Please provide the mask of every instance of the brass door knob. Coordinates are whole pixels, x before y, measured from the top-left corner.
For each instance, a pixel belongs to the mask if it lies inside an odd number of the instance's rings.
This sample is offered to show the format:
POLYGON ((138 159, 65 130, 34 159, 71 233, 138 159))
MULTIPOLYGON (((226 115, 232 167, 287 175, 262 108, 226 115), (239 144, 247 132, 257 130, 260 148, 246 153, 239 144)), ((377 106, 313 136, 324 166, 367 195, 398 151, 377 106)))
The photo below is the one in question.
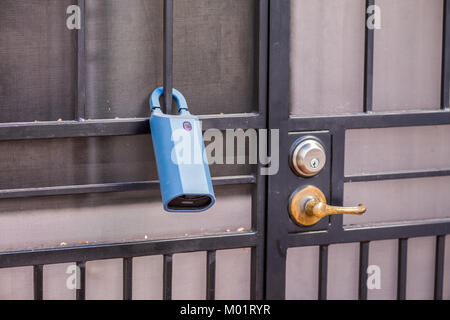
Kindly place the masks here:
POLYGON ((355 207, 339 207, 327 205, 325 196, 321 190, 312 186, 308 186, 297 192, 291 197, 290 208, 289 206, 291 217, 299 224, 305 226, 311 226, 319 222, 323 218, 331 215, 344 214, 361 215, 366 212, 366 207, 362 205, 355 207))

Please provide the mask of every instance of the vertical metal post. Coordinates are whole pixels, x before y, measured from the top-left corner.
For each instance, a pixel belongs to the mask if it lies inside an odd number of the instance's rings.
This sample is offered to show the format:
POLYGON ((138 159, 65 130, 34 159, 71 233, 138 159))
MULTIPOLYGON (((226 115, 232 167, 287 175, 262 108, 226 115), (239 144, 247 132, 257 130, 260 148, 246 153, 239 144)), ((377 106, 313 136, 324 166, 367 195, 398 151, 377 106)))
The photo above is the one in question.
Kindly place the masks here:
MULTIPOLYGON (((290 0, 270 1, 269 62, 269 106, 268 129, 279 130, 280 138, 279 150, 285 153, 288 149, 287 140, 288 132, 289 106, 290 76, 290 65, 289 61, 290 53, 290 0)), ((272 299, 277 300, 285 298, 286 276, 286 258, 288 246, 288 236, 287 229, 288 217, 285 204, 286 179, 289 169, 287 165, 281 165, 278 174, 268 177, 267 214, 266 225, 271 227, 266 229, 266 299, 272 299)), ((281 155, 282 159, 288 155, 281 155)))
POLYGON ((86 25, 85 20, 86 16, 85 11, 85 0, 78 0, 78 5, 80 9, 81 29, 77 31, 77 97, 76 112, 75 116, 78 121, 81 121, 86 118, 86 56, 85 47, 86 25))
POLYGON ((442 68, 442 72, 441 95, 441 109, 450 109, 450 5, 449 0, 444 0, 444 14, 443 39, 442 68))
POLYGON ((436 237, 436 246, 435 269, 435 274, 434 297, 435 300, 442 300, 443 298, 444 273, 444 269, 445 247, 445 235, 436 237))
POLYGON ((80 273, 76 276, 80 278, 76 280, 79 281, 79 286, 76 291, 76 300, 85 300, 86 298, 86 262, 77 262, 77 272, 79 272, 80 273))
POLYGON ((374 30, 367 27, 367 21, 369 14, 367 9, 375 4, 375 0, 366 0, 366 18, 364 22, 365 32, 365 51, 364 82, 364 112, 368 113, 373 111, 373 73, 374 65, 373 67, 374 59, 374 30))
POLYGON ((43 300, 43 266, 41 265, 35 265, 33 268, 33 274, 34 300, 43 300))
POLYGON ((215 291, 216 269, 216 251, 208 251, 207 254, 207 281, 206 296, 206 300, 215 300, 215 291))
MULTIPOLYGON (((251 289, 250 298, 253 300, 262 300, 264 297, 264 265, 265 243, 265 223, 266 201, 266 177, 261 175, 261 170, 262 166, 258 164, 255 168, 256 185, 252 189, 252 229, 257 231, 257 245, 251 249, 251 289)), ((259 7, 257 7, 258 15, 258 39, 257 43, 258 53, 258 57, 256 67, 258 75, 258 89, 257 96, 259 116, 267 121, 267 94, 268 84, 267 80, 268 58, 269 4, 269 0, 259 0, 259 7)))
POLYGON ((173 79, 173 7, 173 0, 164 0, 164 72, 164 101, 165 111, 167 114, 171 114, 172 105, 172 101, 173 79))
MULTIPOLYGON (((331 155, 332 153, 331 166, 332 170, 331 175, 331 204, 338 206, 343 205, 344 188, 345 147, 345 135, 346 133, 345 128, 337 126, 335 128, 331 128, 332 140, 331 155)), ((328 230, 330 234, 335 234, 343 232, 343 222, 344 218, 343 215, 333 215, 329 218, 331 223, 328 230)))
POLYGON ((172 274, 173 260, 173 256, 171 255, 164 255, 163 266, 163 299, 166 300, 172 300, 172 274))
POLYGON ((265 227, 266 189, 266 177, 261 175, 261 165, 257 165, 255 169, 256 184, 253 188, 252 193, 252 229, 257 231, 257 245, 251 249, 251 289, 250 298, 253 300, 262 300, 264 297, 264 265, 265 243, 265 227))
POLYGON ((397 295, 397 300, 406 300, 406 296, 407 274, 407 257, 408 239, 399 239, 398 250, 398 272, 397 295))
POLYGON ((265 118, 267 114, 267 78, 268 60, 269 16, 269 0, 259 0, 258 17, 258 43, 257 41, 258 55, 257 63, 256 67, 258 76, 258 91, 257 95, 258 99, 258 113, 265 118))
POLYGON ((132 258, 124 258, 123 261, 123 300, 132 300, 132 278, 133 262, 132 258))
POLYGON ((327 298, 327 292, 328 260, 328 245, 323 245, 325 246, 320 246, 319 253, 319 286, 318 299, 321 300, 326 300, 327 298))
POLYGON ((360 258, 359 279, 359 300, 367 300, 368 295, 367 288, 367 282, 368 276, 367 272, 369 261, 369 242, 361 242, 360 245, 360 258))

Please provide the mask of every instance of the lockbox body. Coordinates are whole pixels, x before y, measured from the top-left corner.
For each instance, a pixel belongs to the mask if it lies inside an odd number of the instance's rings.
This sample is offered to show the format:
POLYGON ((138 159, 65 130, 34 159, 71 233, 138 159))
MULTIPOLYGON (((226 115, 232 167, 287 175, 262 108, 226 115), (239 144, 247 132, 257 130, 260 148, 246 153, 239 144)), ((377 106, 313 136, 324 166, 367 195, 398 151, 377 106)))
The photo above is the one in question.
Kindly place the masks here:
POLYGON ((212 207, 216 203, 202 134, 201 123, 197 117, 191 115, 185 110, 180 110, 181 115, 165 115, 159 109, 155 109, 150 119, 150 123, 162 198, 164 209, 169 212, 202 212, 212 207))

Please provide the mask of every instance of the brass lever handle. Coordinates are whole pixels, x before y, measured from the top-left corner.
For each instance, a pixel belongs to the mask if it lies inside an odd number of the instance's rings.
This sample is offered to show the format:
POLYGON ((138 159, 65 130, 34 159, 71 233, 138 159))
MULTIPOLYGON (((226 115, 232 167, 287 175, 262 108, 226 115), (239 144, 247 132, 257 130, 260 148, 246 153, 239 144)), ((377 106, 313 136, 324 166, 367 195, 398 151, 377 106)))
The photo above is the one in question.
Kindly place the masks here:
POLYGON ((313 200, 309 200, 306 205, 306 212, 308 215, 312 215, 320 218, 321 219, 327 216, 341 214, 363 215, 366 211, 366 208, 361 204, 357 207, 346 207, 330 206, 325 203, 321 202, 317 202, 313 200))
POLYGON ((290 208, 290 213, 293 219, 298 223, 305 226, 310 226, 316 224, 322 219, 330 215, 345 214, 361 215, 365 213, 367 209, 362 205, 355 207, 340 207, 327 205, 325 196, 321 190, 313 186, 309 186, 297 192, 291 197, 290 208))

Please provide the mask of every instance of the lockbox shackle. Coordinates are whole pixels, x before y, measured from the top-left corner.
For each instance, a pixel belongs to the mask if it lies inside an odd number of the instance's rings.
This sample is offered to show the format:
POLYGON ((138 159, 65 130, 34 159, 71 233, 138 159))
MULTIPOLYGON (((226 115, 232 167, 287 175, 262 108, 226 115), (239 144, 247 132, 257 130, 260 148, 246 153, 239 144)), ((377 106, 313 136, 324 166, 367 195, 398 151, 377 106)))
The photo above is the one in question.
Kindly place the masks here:
MULTIPOLYGON (((176 89, 173 88, 172 94, 174 99, 177 104, 178 113, 181 115, 188 115, 189 113, 187 102, 185 98, 181 92, 176 89)), ((164 94, 164 87, 160 87, 156 89, 155 89, 151 95, 150 100, 150 105, 152 114, 153 112, 162 113, 161 108, 160 99, 164 94)))

